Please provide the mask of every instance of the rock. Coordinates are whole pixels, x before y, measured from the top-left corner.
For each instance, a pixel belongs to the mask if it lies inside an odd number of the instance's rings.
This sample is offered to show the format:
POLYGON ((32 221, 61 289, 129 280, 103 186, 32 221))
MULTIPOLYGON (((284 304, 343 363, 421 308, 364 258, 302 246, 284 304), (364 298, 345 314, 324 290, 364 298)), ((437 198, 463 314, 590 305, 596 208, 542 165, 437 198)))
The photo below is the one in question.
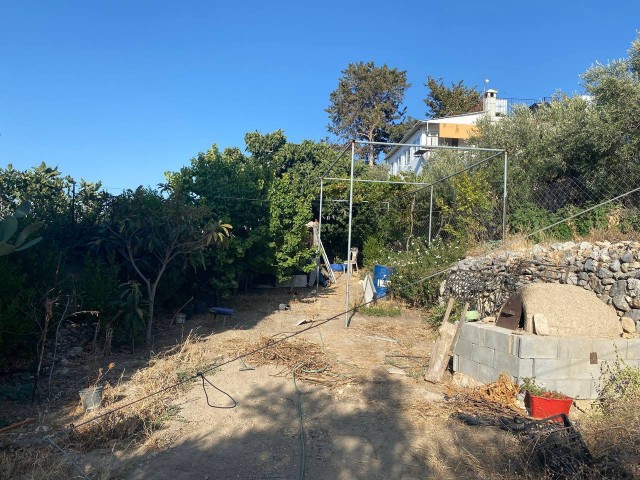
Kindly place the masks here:
POLYGON ((606 286, 607 285, 613 285, 615 282, 616 281, 612 278, 604 278, 606 279, 602 279, 601 283, 606 286))
POLYGON ((617 272, 620 271, 620 267, 621 267, 620 261, 616 259, 609 265, 609 269, 613 272, 617 272))
POLYGON ((547 250, 541 245, 537 244, 535 245, 534 245, 532 249, 532 253, 535 255, 540 255, 546 253, 547 250))
POLYGON ((636 278, 631 278, 627 280, 627 286, 628 290, 633 291, 640 292, 640 280, 636 278))
POLYGON ((612 297, 612 302, 614 306, 617 310, 624 311, 626 311, 630 309, 630 307, 628 303, 625 299, 625 295, 617 295, 612 297))
POLYGON ((634 309, 640 309, 640 297, 635 296, 637 297, 631 297, 631 301, 628 302, 631 308, 634 309))
POLYGON ((613 272, 608 269, 602 268, 601 268, 597 270, 596 275, 597 277, 601 279, 608 278, 612 278, 613 276, 613 272))
POLYGON ((592 249, 592 245, 588 242, 585 241, 580 243, 578 249, 580 251, 590 250, 592 249))
POLYGON ((593 259, 589 258, 585 263, 584 266, 584 270, 587 272, 595 272, 596 270, 596 263, 593 259))
POLYGON ((632 251, 628 250, 620 257, 620 261, 624 263, 629 263, 634 261, 634 256, 632 251))
POLYGON ((618 280, 613 284, 609 294, 612 297, 620 296, 624 296, 626 294, 626 290, 627 284, 625 280, 618 280))
POLYGON ((624 273, 628 272, 629 269, 628 264, 624 263, 623 262, 620 266, 620 271, 624 273))
POLYGON ((542 336, 547 336, 550 334, 548 321, 545 315, 540 313, 534 313, 533 316, 534 334, 542 336))
POLYGON ((630 333, 635 333, 636 331, 636 327, 635 322, 632 318, 625 316, 623 316, 620 320, 623 331, 623 332, 630 333))
POLYGON ((627 312, 626 312, 625 316, 630 318, 637 322, 640 321, 640 309, 633 309, 627 312))
POLYGON ((573 242, 569 241, 561 244, 560 248, 563 250, 572 250, 577 245, 573 242))
POLYGON ((631 270, 636 270, 640 269, 640 262, 632 262, 628 264, 628 268, 631 270))

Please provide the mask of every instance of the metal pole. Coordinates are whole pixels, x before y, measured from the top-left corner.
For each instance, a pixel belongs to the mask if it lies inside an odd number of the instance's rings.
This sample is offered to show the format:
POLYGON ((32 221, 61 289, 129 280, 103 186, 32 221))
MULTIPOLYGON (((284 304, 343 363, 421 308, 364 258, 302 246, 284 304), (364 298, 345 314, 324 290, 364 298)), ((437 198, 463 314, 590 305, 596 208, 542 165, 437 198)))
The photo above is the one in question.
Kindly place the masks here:
POLYGON ((503 244, 506 240, 506 222, 507 200, 507 176, 508 158, 506 150, 504 153, 504 167, 503 190, 503 207, 502 230, 502 236, 503 244))
POLYGON ((321 179, 320 182, 320 198, 319 207, 318 228, 318 237, 320 240, 321 236, 322 214, 323 204, 323 179, 321 179))
POLYGON ((433 199, 434 187, 435 186, 431 185, 430 192, 430 201, 429 218, 428 239, 428 243, 429 247, 431 245, 432 223, 433 203, 433 199))
MULTIPOLYGON (((377 183, 390 184, 411 185, 430 186, 432 183, 422 182, 415 182, 395 181, 381 180, 359 179, 354 179, 354 182, 365 183, 377 183)), ((329 181, 350 181, 350 178, 327 177, 323 177, 324 180, 329 181)))
POLYGON ((350 295, 349 288, 351 273, 351 266, 350 262, 351 258, 351 246, 352 224, 353 189, 354 185, 354 172, 355 150, 355 141, 352 141, 351 158, 350 181, 349 204, 348 238, 347 255, 347 262, 346 283, 345 316, 345 328, 349 328, 349 323, 350 295))
POLYGON ((472 147, 454 147, 450 146, 430 145, 419 145, 402 143, 386 142, 372 142, 363 140, 359 140, 355 142, 362 145, 372 145, 395 146, 422 147, 430 149, 454 150, 467 151, 479 151, 496 152, 500 153, 503 152, 503 149, 486 148, 472 147))

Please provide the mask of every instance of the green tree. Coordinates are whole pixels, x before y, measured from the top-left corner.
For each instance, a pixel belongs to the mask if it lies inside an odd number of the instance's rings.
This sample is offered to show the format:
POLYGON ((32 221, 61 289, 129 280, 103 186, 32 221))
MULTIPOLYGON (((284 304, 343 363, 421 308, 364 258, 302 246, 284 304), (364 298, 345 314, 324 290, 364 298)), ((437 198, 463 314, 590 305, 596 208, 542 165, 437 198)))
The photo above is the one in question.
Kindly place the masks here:
MULTIPOLYGON (((187 261, 195 268, 197 263, 203 264, 202 251, 210 245, 219 243, 229 236, 230 224, 208 222, 210 215, 207 208, 189 205, 175 195, 165 198, 157 192, 140 187, 135 191, 126 191, 117 197, 111 207, 109 222, 106 227, 106 238, 142 281, 147 291, 148 311, 146 329, 146 342, 148 346, 151 342, 155 300, 159 282, 171 264, 179 259, 187 261)), ((100 244, 105 239, 99 239, 100 244)))
MULTIPOLYGON (((387 141, 389 137, 389 127, 402 118, 406 109, 401 108, 407 88, 411 85, 407 82, 406 71, 400 71, 396 68, 391 69, 385 65, 377 68, 373 62, 359 62, 350 64, 342 73, 337 89, 330 93, 330 105, 326 110, 331 118, 328 131, 345 140, 353 139, 371 141, 387 141)), ((381 147, 369 144, 366 150, 369 165, 373 167, 377 155, 381 147)))
POLYGON ((478 112, 483 110, 483 106, 481 94, 477 90, 475 86, 471 87, 464 86, 463 81, 456 83, 452 83, 450 87, 446 86, 441 77, 437 79, 428 75, 427 80, 424 84, 429 90, 426 98, 423 100, 427 107, 426 115, 430 118, 435 118, 474 112, 478 112))

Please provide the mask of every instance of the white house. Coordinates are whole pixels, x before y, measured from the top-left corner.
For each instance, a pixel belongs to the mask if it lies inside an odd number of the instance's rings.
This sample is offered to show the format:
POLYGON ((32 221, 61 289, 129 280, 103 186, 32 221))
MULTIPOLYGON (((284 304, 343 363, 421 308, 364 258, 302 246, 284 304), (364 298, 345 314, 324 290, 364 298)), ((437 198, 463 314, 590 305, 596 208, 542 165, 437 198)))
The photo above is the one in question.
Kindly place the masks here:
POLYGON ((415 146, 395 146, 385 157, 385 161, 389 167, 390 173, 394 175, 404 172, 420 173, 428 160, 430 151, 428 147, 433 146, 449 146, 460 147, 467 146, 467 140, 474 134, 476 121, 484 116, 488 116, 494 121, 507 114, 507 99, 497 99, 497 90, 490 89, 485 92, 483 103, 483 111, 428 120, 418 121, 399 143, 411 144, 415 146))

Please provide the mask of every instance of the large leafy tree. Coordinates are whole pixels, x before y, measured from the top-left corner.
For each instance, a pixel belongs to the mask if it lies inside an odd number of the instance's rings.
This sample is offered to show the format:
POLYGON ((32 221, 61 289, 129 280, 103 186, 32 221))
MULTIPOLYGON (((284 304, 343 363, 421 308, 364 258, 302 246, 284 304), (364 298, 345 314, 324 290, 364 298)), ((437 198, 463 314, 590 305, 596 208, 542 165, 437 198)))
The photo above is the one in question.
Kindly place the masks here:
POLYGON ((446 116, 482 111, 483 107, 481 94, 477 90, 475 86, 469 87, 463 84, 463 80, 456 83, 452 83, 450 87, 446 86, 441 77, 437 79, 428 75, 425 85, 429 90, 427 96, 423 101, 427 107, 426 115, 430 118, 436 118, 446 116))
POLYGON ((142 281, 147 290, 148 310, 146 329, 146 343, 151 344, 152 330, 156 294, 160 281, 171 264, 179 260, 189 261, 195 269, 196 263, 203 263, 202 254, 203 250, 210 245, 222 242, 229 235, 230 225, 208 221, 210 214, 207 208, 187 204, 177 194, 166 198, 156 191, 141 188, 124 192, 116 198, 110 209, 110 215, 105 234, 106 238, 142 281))
MULTIPOLYGON (((337 89, 330 93, 330 105, 326 110, 331 118, 328 131, 345 140, 353 139, 371 141, 387 141, 389 137, 389 128, 402 118, 405 112, 401 106, 407 89, 410 85, 407 81, 406 72, 385 65, 378 67, 372 62, 351 63, 342 73, 337 89)), ((370 144, 366 149, 369 165, 373 166, 377 155, 381 148, 370 144)))

